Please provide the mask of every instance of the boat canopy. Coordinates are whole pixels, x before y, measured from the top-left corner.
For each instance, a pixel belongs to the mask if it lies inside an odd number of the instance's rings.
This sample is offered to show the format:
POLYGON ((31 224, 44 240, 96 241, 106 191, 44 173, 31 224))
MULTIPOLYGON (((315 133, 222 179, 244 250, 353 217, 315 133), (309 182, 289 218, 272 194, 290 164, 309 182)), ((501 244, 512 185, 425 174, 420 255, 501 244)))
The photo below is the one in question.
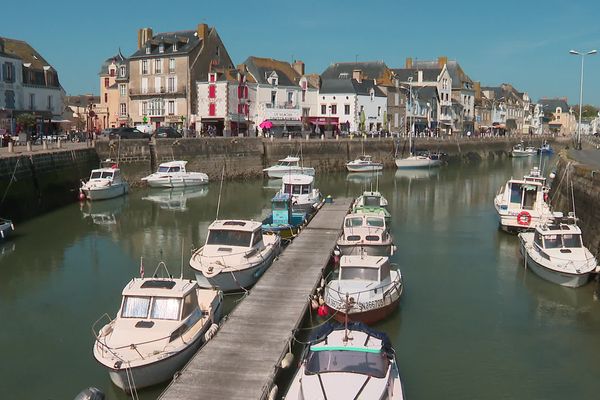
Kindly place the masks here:
POLYGON ((186 172, 186 167, 187 161, 170 161, 172 162, 161 163, 158 168, 158 172, 164 173, 171 172, 186 172))
POLYGON ((90 175, 90 179, 113 179, 114 176, 119 174, 119 170, 118 169, 110 168, 99 168, 101 169, 96 169, 92 170, 90 175))
MULTIPOLYGON (((366 324, 359 322, 348 322, 347 324, 348 330, 362 332, 369 336, 381 340, 381 349, 387 354, 393 354, 394 351, 389 338, 386 333, 370 328, 366 324)), ((309 339, 311 345, 315 345, 324 342, 327 338, 328 335, 335 331, 343 331, 346 327, 341 324, 331 322, 327 322, 312 332, 309 339)))

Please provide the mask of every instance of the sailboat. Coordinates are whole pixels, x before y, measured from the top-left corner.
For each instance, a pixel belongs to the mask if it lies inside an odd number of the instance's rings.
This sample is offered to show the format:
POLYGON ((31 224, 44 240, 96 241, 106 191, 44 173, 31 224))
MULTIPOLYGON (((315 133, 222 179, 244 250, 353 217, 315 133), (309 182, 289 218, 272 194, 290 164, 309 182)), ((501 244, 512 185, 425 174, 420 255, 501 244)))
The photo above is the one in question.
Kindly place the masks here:
POLYGON ((442 161, 440 155, 436 153, 432 153, 428 150, 418 151, 414 151, 413 147, 412 138, 412 131, 409 135, 409 146, 410 152, 408 157, 402 158, 396 158, 395 161, 397 168, 401 169, 404 168, 425 168, 436 167, 441 165, 442 161))
POLYGON ((349 172, 374 172, 383 170, 383 163, 373 161, 371 156, 365 154, 364 149, 364 138, 361 144, 362 144, 362 154, 356 159, 347 163, 346 167, 349 172))

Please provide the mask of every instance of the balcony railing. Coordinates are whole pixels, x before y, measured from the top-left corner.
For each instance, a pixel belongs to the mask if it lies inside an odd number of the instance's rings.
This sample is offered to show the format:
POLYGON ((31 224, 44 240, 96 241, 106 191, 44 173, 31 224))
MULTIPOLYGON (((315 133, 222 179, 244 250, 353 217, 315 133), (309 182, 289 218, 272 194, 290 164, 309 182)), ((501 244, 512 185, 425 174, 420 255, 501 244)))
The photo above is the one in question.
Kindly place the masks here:
POLYGON ((272 109, 298 109, 299 105, 292 102, 286 102, 282 103, 266 103, 264 104, 265 108, 272 109))
POLYGON ((185 96, 187 92, 186 87, 180 87, 175 89, 175 91, 170 91, 163 87, 154 89, 156 88, 149 89, 145 92, 140 89, 129 89, 129 95, 133 97, 144 96, 154 96, 159 95, 170 96, 168 95, 175 96, 185 96))

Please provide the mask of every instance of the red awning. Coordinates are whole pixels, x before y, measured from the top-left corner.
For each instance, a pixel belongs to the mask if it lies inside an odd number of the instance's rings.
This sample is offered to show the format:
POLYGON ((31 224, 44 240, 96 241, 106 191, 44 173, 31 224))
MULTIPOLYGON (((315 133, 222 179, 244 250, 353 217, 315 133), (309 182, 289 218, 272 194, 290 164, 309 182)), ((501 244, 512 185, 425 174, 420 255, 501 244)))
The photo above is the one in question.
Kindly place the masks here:
POLYGON ((339 117, 308 117, 308 122, 315 125, 335 125, 339 124, 339 117))

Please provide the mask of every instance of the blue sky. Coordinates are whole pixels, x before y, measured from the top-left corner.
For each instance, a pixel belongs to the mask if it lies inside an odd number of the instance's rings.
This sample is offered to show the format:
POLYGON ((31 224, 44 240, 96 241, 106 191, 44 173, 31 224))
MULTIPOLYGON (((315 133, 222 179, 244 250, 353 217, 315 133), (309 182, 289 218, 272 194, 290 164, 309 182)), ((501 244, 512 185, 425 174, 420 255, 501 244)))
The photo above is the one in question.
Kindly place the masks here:
MULTIPOLYGON (((373 0, 356 2, 352 0, 258 1, 153 1, 87 2, 66 0, 44 1, 34 0, 27 3, 27 13, 20 2, 5 2, 2 6, 2 18, 0 35, 28 41, 58 70, 61 82, 68 94, 99 93, 98 71, 102 62, 121 48, 126 57, 135 51, 138 27, 151 27, 156 32, 192 29, 202 22, 215 26, 236 65, 251 55, 287 60, 300 59, 305 62, 307 72, 320 73, 332 62, 383 60, 391 67, 402 67, 406 57, 434 59, 441 55, 458 60, 467 74, 484 85, 497 85, 503 82, 512 83, 517 89, 528 92, 532 98, 566 96, 571 104, 578 103, 579 90, 580 58, 567 53, 572 48, 581 50, 600 49, 600 3, 596 0, 547 0, 542 2, 508 0, 500 2, 466 1, 389 1, 373 0)), ((585 58, 584 103, 600 104, 600 54, 585 58)))

